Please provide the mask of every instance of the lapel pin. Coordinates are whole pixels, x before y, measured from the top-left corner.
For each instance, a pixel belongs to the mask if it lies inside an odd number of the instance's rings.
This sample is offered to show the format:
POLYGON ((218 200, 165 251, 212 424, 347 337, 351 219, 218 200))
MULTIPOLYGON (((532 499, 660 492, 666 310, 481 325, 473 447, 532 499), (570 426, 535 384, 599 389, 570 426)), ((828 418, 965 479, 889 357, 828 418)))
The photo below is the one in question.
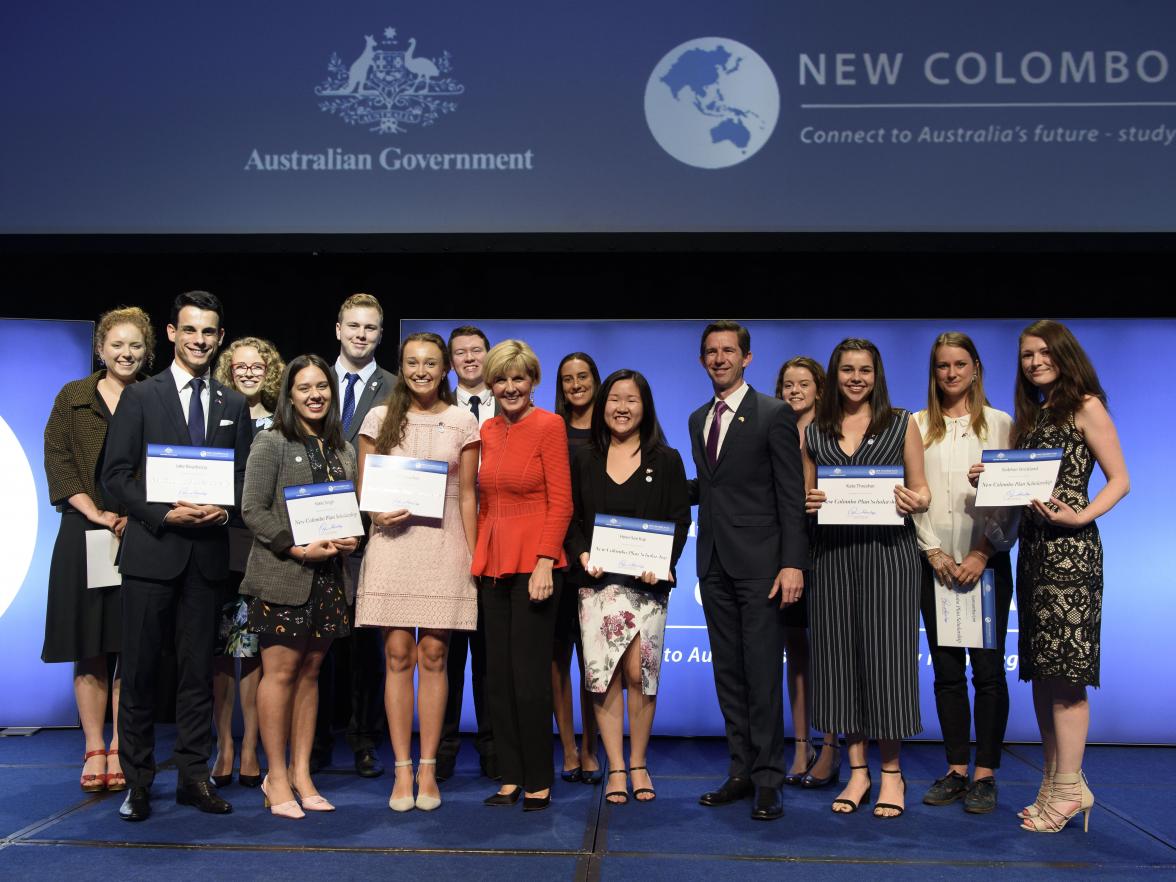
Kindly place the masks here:
POLYGON ((647 483, 652 483, 653 479, 651 475, 647 475, 645 479, 647 483))
POLYGON ((646 468, 646 472, 647 474, 651 474, 653 473, 653 469, 651 468, 646 468))
POLYGON ((303 457, 299 455, 295 457, 295 461, 296 463, 300 463, 303 461, 303 457))
POLYGON ((223 394, 222 390, 218 389, 217 392, 217 396, 220 397, 223 395, 223 394))
POLYGON ((744 421, 745 423, 745 417, 741 416, 738 416, 737 418, 739 422, 743 423, 744 421))
POLYGON ((374 390, 378 387, 378 382, 374 380, 371 384, 370 388, 374 390))

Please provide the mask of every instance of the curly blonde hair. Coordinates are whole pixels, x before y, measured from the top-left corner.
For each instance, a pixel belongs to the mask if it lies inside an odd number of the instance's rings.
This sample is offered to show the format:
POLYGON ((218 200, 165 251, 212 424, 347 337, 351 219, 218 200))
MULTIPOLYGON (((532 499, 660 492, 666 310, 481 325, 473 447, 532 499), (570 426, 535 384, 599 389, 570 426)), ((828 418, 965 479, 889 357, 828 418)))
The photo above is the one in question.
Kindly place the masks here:
POLYGON ((149 315, 142 308, 131 306, 119 306, 104 313, 100 316, 94 333, 95 353, 100 356, 106 337, 115 326, 122 324, 130 324, 140 330, 144 340, 145 354, 145 367, 149 368, 154 364, 155 348, 155 336, 149 315))
POLYGON ((215 378, 224 385, 236 389, 231 367, 233 354, 240 347, 250 347, 256 349, 266 366, 260 393, 260 399, 263 406, 272 414, 275 410, 280 390, 282 374, 285 368, 285 364, 275 345, 271 342, 262 338, 247 336, 235 340, 222 350, 216 365, 215 378))

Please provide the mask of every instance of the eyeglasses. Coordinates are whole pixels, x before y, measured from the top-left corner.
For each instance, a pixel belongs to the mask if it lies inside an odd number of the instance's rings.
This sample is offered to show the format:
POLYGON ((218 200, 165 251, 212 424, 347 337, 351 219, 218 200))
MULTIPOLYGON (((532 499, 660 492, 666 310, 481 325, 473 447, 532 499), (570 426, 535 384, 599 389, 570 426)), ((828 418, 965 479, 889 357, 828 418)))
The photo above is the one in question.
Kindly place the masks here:
POLYGON ((231 369, 234 375, 243 376, 251 375, 254 376, 264 376, 267 366, 263 363, 256 363, 251 365, 241 364, 232 364, 231 369))

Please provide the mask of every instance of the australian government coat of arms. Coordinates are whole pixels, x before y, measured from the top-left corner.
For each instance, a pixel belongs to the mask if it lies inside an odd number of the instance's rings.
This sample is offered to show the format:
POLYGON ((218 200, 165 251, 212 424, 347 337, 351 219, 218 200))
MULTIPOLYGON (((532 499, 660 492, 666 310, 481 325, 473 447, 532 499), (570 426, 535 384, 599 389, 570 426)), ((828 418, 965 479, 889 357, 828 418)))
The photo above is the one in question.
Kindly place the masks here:
POLYGON ((454 98, 464 93, 464 87, 451 76, 451 59, 448 50, 432 58, 416 54, 416 37, 408 39, 407 47, 399 47, 395 28, 386 27, 379 42, 371 35, 365 36, 365 48, 349 66, 336 52, 331 55, 328 65, 328 76, 315 90, 321 110, 337 115, 348 124, 368 126, 371 131, 383 134, 399 134, 414 126, 431 126, 443 115, 456 110, 454 98))

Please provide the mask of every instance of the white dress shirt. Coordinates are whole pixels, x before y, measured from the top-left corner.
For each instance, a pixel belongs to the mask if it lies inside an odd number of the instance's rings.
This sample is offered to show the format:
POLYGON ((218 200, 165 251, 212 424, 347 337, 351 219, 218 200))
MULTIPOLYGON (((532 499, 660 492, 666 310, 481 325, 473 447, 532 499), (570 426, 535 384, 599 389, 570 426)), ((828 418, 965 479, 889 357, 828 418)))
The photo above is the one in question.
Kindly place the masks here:
POLYGON ((495 411, 493 394, 489 387, 484 388, 480 393, 475 394, 458 385, 455 391, 457 406, 469 412, 471 398, 477 397, 480 401, 478 417, 479 423, 479 428, 489 419, 493 417, 495 411))
MULTIPOLYGON (((737 412, 751 387, 745 381, 741 386, 725 398, 723 402, 728 408, 720 418, 720 424, 718 446, 716 453, 716 459, 720 455, 725 438, 731 424, 736 417, 737 412)), ((706 415, 703 426, 703 439, 704 451, 710 434, 715 407, 720 399, 716 397, 706 415)))
MULTIPOLYGON (((192 395, 192 388, 189 384, 195 378, 175 361, 173 361, 170 368, 178 393, 185 421, 187 423, 192 395)), ((205 438, 208 434, 211 389, 210 384, 210 371, 206 370, 200 378, 203 382, 201 397, 205 422, 205 438)))
MULTIPOLYGON (((987 427, 986 437, 980 438, 972 431, 970 414, 957 418, 945 418, 945 435, 925 450, 925 474, 932 496, 928 511, 913 515, 920 550, 940 549, 958 563, 987 536, 997 550, 1006 550, 1009 546, 1009 510, 1001 508, 975 508, 976 491, 967 479, 968 468, 981 461, 982 451, 989 449, 1008 449, 1013 421, 1008 414, 986 406, 983 410, 987 427)), ((928 433, 928 411, 922 410, 915 414, 915 420, 924 438, 928 433)))
MULTIPOLYGON (((378 366, 374 359, 358 371, 351 371, 358 374, 359 379, 355 383, 353 396, 357 405, 365 387, 376 370, 378 366)), ((334 368, 338 381, 337 391, 338 397, 338 411, 341 417, 347 385, 345 374, 349 371, 343 365, 341 357, 334 363, 334 368)))

